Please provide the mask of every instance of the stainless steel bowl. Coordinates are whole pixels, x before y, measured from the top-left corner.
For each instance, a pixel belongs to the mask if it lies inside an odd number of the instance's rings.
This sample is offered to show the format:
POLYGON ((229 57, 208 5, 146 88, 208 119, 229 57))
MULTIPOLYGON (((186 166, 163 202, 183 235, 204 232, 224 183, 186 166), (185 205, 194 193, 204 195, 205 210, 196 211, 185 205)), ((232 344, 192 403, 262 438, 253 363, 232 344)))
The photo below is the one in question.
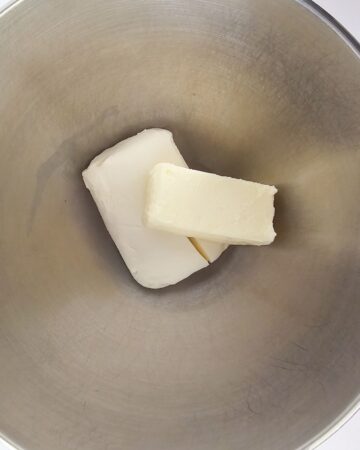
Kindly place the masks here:
POLYGON ((26 0, 5 11, 0 20, 0 284, 0 429, 4 436, 28 450, 285 450, 311 447, 328 428, 355 407, 360 392, 360 126, 360 68, 358 47, 309 4, 287 0, 26 0), (216 264, 176 286, 155 292, 141 288, 131 278, 105 229, 79 173, 103 149, 144 128, 153 126, 171 129, 184 156, 192 167, 277 185, 276 224, 278 239, 268 248, 233 247, 216 264))

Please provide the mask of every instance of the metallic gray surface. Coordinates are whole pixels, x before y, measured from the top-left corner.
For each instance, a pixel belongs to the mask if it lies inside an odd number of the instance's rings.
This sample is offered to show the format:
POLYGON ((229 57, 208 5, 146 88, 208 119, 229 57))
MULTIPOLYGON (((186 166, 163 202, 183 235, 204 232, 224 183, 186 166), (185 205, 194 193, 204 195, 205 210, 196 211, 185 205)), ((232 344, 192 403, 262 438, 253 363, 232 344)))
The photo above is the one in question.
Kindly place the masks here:
POLYGON ((0 432, 27 450, 289 450, 305 446, 354 402, 360 392, 360 207, 359 145, 360 139, 360 64, 356 52, 320 19, 297 3, 286 0, 166 0, 61 0, 24 0, 0 18, 0 386, 0 432), (231 248, 216 264, 176 286, 155 292, 140 288, 127 272, 82 182, 80 172, 99 151, 144 128, 153 126, 171 129, 182 152, 192 167, 277 185, 276 243, 268 248, 231 248))

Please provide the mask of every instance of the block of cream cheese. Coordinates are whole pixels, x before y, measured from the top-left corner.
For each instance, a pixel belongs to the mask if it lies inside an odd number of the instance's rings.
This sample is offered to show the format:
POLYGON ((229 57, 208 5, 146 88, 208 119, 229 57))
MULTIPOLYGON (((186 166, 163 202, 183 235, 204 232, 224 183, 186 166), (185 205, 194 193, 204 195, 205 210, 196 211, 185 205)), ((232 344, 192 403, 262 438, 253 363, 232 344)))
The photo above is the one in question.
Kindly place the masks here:
MULTIPOLYGON (((150 170, 159 162, 169 162, 176 165, 187 166, 175 144, 171 132, 159 129, 150 129, 123 141, 111 148, 106 150, 94 159, 83 173, 84 182, 90 191, 108 230, 132 275, 141 285, 151 288, 159 288, 176 283, 209 264, 196 250, 187 237, 150 229, 143 225, 143 214, 145 203, 146 184, 150 170)), ((217 247, 218 255, 224 250, 224 244, 217 247)), ((214 258, 216 252, 216 247, 209 246, 214 258)))
POLYGON ((276 235, 273 227, 274 207, 274 196, 277 191, 275 187, 233 178, 197 171, 167 163, 160 163, 155 166, 150 174, 147 187, 147 201, 145 211, 145 223, 151 228, 170 232, 181 235, 238 245, 266 245, 272 243, 276 235))

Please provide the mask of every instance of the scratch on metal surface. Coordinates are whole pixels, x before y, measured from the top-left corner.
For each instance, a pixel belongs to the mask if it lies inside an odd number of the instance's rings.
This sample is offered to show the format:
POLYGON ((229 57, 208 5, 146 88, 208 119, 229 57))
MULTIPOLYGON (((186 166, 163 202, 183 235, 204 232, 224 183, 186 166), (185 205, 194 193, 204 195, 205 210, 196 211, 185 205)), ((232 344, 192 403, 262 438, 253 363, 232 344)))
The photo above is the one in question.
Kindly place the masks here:
POLYGON ((293 342, 293 345, 297 347, 301 350, 307 352, 308 352, 308 349, 305 347, 301 345, 296 342, 293 342))
POLYGON ((249 400, 248 399, 246 400, 247 408, 251 413, 255 415, 259 415, 260 413, 254 410, 251 405, 249 400))

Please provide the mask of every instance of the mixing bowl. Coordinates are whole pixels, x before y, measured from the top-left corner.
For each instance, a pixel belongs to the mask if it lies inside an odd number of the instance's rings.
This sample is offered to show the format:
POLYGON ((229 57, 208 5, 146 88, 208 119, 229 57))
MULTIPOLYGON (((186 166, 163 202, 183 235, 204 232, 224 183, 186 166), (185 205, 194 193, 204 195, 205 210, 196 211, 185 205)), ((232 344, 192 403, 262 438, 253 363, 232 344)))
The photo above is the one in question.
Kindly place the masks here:
POLYGON ((360 175, 360 76, 359 47, 338 26, 308 3, 284 0, 25 0, 9 8, 0 18, 0 288, 0 431, 6 438, 27 450, 283 450, 312 447, 355 409, 360 389, 360 303, 360 175), (151 126, 171 129, 181 151, 191 167, 278 186, 275 227, 279 236, 271 247, 232 247, 215 264, 175 286, 156 291, 143 289, 132 279, 111 240, 81 178, 81 172, 95 155, 118 141, 151 126))

